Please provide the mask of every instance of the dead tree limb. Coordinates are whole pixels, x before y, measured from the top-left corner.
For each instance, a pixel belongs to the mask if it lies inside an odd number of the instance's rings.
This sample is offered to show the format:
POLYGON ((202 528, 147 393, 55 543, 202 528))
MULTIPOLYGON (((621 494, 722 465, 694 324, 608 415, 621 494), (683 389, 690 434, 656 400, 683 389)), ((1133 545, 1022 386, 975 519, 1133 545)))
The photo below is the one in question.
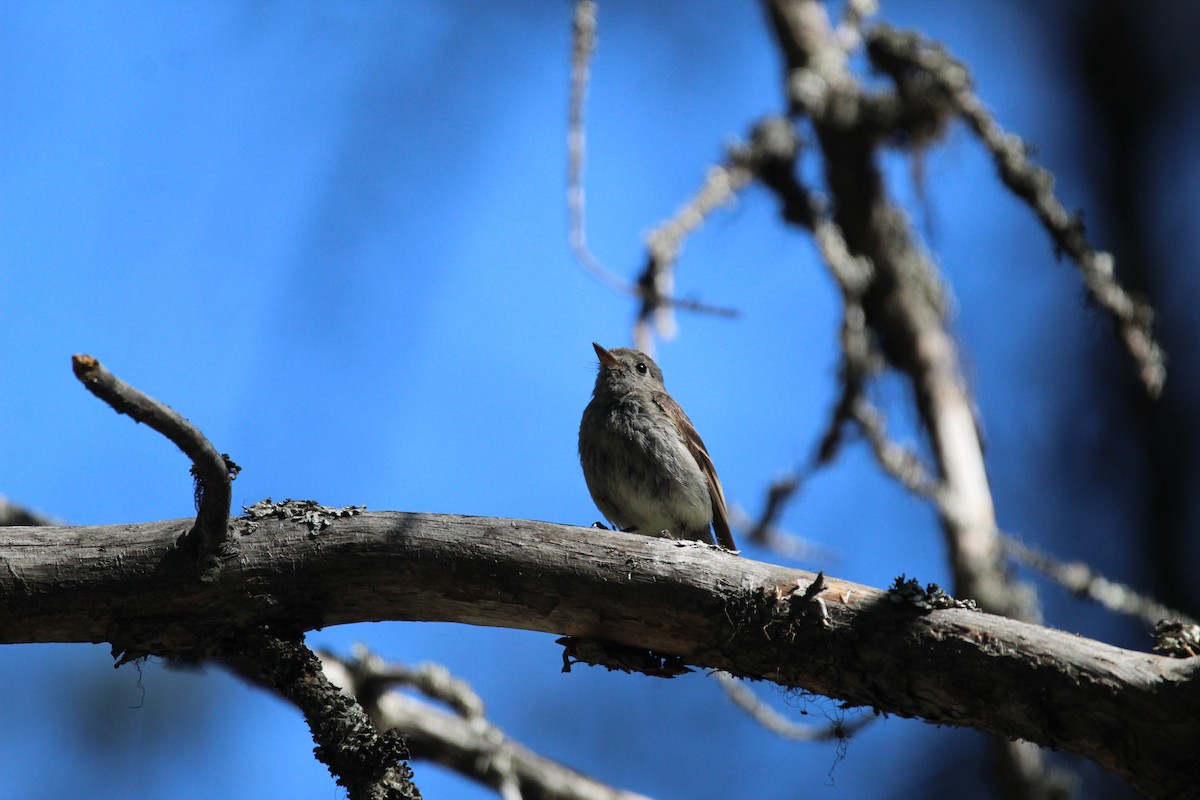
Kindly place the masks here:
POLYGON ((608 641, 677 658, 687 664, 795 687, 887 713, 973 728, 1081 754, 1115 771, 1150 796, 1183 796, 1193 790, 1194 753, 1200 752, 1200 659, 1181 660, 1122 649, 1033 624, 958 608, 925 608, 891 600, 887 592, 830 578, 815 597, 804 599, 814 574, 745 559, 697 545, 535 521, 379 512, 331 518, 323 528, 299 516, 235 518, 217 569, 203 581, 172 581, 160 570, 190 520, 112 526, 0 529, 0 642, 111 642, 116 650, 209 657, 242 632, 263 625, 298 632, 335 624, 382 620, 441 621, 518 628, 608 641))
POLYGON ((520 798, 524 800, 649 800, 645 796, 613 787, 523 746, 485 718, 482 700, 437 664, 414 668, 387 662, 361 648, 351 659, 324 652, 320 654, 326 676, 358 700, 379 730, 396 730, 403 733, 413 758, 427 758, 498 791, 502 798, 520 798), (445 703, 452 711, 444 710, 395 689, 399 686, 412 686, 445 703))
POLYGON ((315 755, 328 768, 338 785, 345 787, 349 800, 419 800, 421 793, 412 782, 412 771, 403 760, 409 755, 402 737, 397 732, 377 730, 361 706, 326 677, 320 659, 297 637, 278 637, 264 628, 244 632, 223 641, 216 656, 223 664, 252 683, 263 684, 276 691, 301 710, 316 742, 315 755))
POLYGON ((232 495, 231 482, 240 469, 213 446, 203 433, 177 412, 115 376, 92 356, 79 354, 72 357, 73 373, 90 392, 113 408, 119 414, 128 415, 136 422, 145 424, 171 441, 193 462, 193 473, 197 481, 197 516, 194 529, 198 556, 204 557, 225 540, 232 495))

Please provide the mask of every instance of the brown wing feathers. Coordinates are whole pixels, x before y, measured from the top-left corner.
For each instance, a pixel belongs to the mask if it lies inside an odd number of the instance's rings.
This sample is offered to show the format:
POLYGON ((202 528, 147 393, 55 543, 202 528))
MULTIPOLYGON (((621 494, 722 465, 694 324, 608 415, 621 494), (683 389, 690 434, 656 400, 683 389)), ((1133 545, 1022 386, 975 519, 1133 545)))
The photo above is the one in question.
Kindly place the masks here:
POLYGON ((713 515, 712 523, 717 542, 723 547, 730 550, 737 550, 729 527, 728 516, 723 490, 712 461, 702 440, 684 411, 674 399, 664 392, 656 392, 653 397, 655 403, 667 413, 680 432, 690 452, 706 478, 708 484, 713 515))

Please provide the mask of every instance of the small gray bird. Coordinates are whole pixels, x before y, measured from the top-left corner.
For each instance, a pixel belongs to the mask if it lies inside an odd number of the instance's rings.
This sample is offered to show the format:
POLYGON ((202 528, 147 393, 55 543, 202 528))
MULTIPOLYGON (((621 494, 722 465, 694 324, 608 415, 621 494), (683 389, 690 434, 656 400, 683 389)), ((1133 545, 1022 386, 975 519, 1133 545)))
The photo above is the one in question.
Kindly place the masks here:
POLYGON ((656 537, 665 531, 672 537, 713 543, 710 522, 721 547, 735 551, 722 488, 712 461, 702 441, 685 412, 665 390, 661 369, 648 355, 630 348, 607 350, 593 342, 600 364, 592 398, 583 414, 579 434, 579 454, 587 486, 600 512, 617 528, 656 537))

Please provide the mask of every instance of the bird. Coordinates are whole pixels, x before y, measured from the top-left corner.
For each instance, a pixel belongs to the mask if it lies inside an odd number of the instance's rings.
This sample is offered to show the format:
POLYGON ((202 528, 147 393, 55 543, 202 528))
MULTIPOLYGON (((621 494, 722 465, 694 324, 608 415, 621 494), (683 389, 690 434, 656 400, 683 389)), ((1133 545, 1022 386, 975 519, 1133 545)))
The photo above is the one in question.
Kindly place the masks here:
POLYGON ((648 535, 713 542, 728 550, 737 550, 730 529, 724 493, 712 460, 700 436, 681 406, 666 392, 661 368, 647 354, 632 348, 606 349, 592 342, 600 363, 592 397, 581 418, 578 447, 581 465, 591 497, 602 514, 616 529, 648 535))

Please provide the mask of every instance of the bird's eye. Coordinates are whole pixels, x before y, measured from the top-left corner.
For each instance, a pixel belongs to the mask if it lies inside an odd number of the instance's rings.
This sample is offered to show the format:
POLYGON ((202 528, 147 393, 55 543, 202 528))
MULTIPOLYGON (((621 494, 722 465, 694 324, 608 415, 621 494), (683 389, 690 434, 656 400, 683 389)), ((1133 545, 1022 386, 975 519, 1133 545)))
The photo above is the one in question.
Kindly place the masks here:
POLYGON ((639 374, 646 374, 648 367, 643 363, 640 362, 636 364, 636 369, 639 374))

